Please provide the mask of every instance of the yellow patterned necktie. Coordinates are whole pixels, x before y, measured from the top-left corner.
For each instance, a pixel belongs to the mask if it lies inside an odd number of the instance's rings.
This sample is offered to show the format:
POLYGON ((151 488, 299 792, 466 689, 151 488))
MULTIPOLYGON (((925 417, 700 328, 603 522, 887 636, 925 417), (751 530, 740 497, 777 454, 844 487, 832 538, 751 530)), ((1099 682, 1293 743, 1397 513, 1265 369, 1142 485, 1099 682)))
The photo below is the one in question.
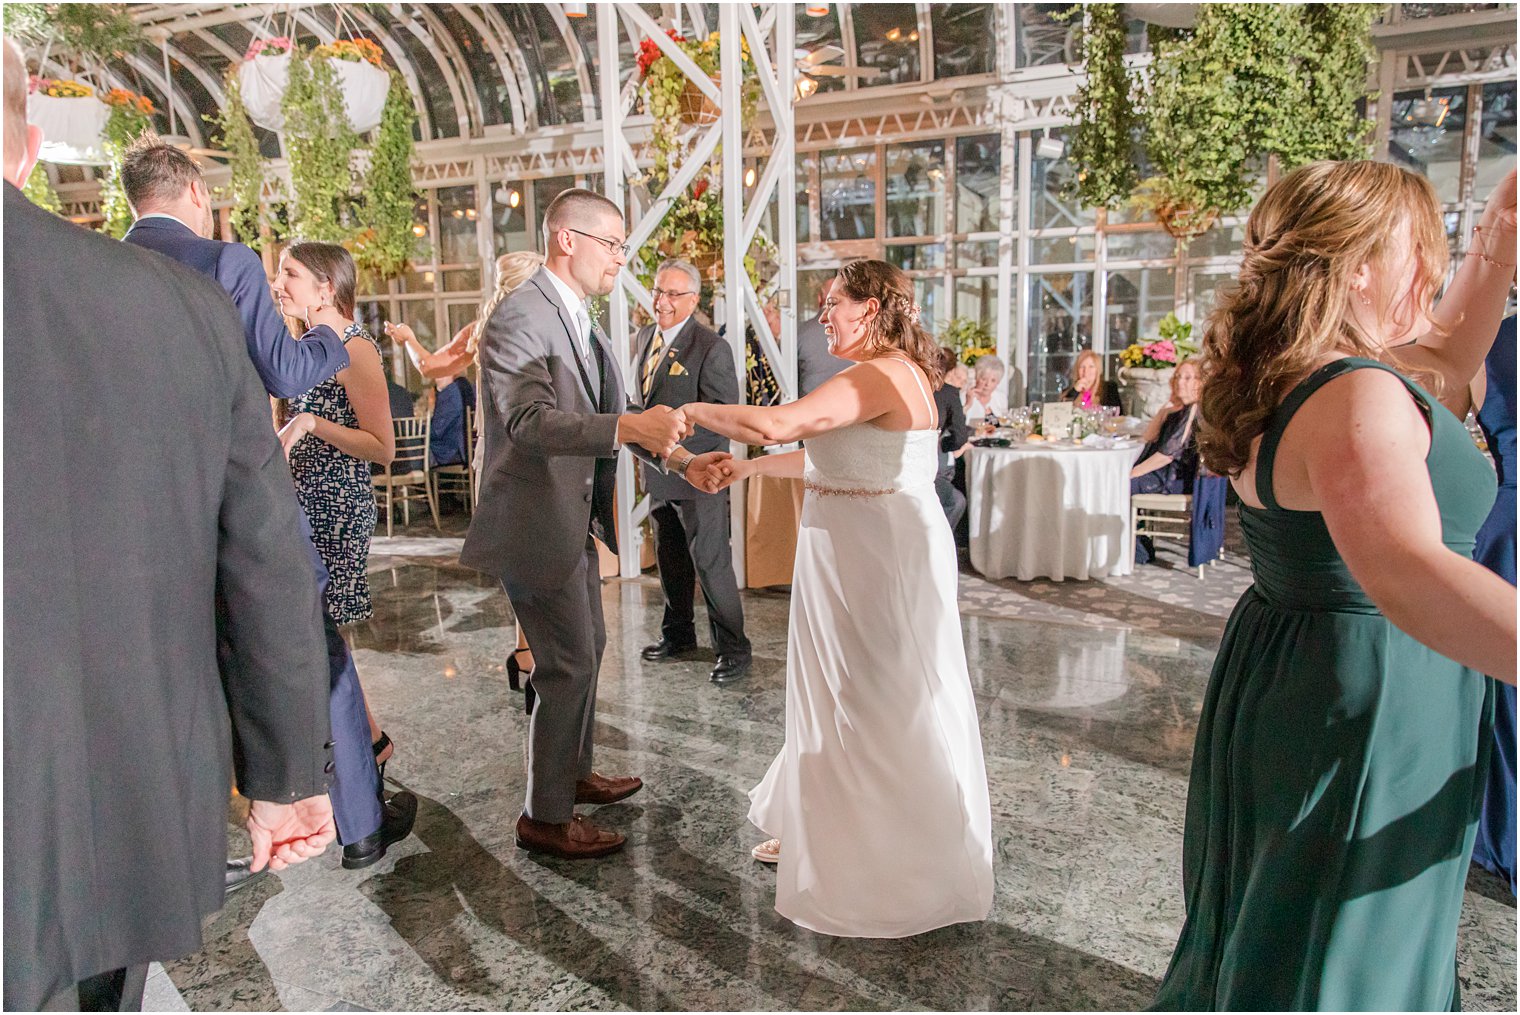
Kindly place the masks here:
POLYGON ((663 333, 657 328, 653 336, 650 351, 643 368, 641 382, 641 390, 645 400, 649 397, 653 375, 664 348, 663 333))

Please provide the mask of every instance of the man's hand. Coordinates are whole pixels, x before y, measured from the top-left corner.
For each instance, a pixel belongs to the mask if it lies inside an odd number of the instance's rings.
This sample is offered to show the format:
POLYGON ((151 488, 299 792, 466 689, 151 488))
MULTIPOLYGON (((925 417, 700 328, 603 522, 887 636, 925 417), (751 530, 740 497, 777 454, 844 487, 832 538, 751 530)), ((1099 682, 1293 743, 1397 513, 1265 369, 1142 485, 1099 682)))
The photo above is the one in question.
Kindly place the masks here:
POLYGON ((640 413, 631 413, 620 416, 617 425, 617 440, 619 444, 638 444, 649 452, 662 458, 668 458, 682 439, 692 433, 693 429, 683 416, 672 412, 667 406, 655 405, 640 413))
POLYGON ((334 307, 330 306, 312 306, 307 308, 306 322, 309 329, 321 325, 326 325, 334 331, 341 337, 347 324, 341 313, 334 307))
POLYGON ((684 477, 693 487, 706 493, 715 493, 729 485, 733 480, 720 464, 732 460, 732 454, 721 451, 712 451, 694 457, 686 467, 684 477))
POLYGON ((267 865, 272 870, 278 870, 321 854, 336 837, 335 823, 330 799, 325 793, 288 804, 282 804, 265 801, 252 801, 247 826, 253 846, 252 871, 260 871, 267 865))

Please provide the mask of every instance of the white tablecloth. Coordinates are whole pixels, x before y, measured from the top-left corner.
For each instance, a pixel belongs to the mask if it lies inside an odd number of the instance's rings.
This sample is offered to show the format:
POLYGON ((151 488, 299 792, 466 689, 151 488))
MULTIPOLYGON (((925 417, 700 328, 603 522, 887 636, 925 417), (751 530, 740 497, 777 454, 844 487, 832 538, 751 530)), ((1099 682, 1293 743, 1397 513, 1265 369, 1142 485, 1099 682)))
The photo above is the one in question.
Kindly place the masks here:
POLYGON ((1105 449, 1068 446, 1020 445, 1010 448, 970 448, 967 466, 971 564, 977 571, 990 578, 1082 580, 1129 574, 1134 566, 1129 503, 1129 472, 1142 447, 1136 443, 1105 449))

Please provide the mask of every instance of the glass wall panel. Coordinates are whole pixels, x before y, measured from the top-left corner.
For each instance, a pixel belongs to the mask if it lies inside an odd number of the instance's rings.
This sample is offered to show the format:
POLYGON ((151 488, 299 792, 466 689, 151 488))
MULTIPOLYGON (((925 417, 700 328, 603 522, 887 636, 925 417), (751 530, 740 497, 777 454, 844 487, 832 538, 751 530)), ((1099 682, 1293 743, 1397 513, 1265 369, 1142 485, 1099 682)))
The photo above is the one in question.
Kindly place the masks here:
POLYGON ((916 271, 942 269, 945 265, 945 247, 943 243, 929 243, 925 244, 888 245, 886 249, 887 261, 906 271, 916 271))
POLYGON ((474 263, 479 261, 476 223, 478 216, 476 186, 468 186, 439 188, 436 192, 439 228, 439 263, 446 264, 474 263))
POLYGON ((796 303, 799 323, 811 319, 817 315, 821 309, 819 299, 824 284, 837 275, 837 269, 831 267, 826 269, 797 269, 797 296, 796 303))
POLYGON ((537 30, 532 43, 536 47, 543 76, 539 81, 539 115, 541 124, 579 122, 584 118, 579 79, 575 71, 565 39, 553 17, 542 4, 524 4, 532 11, 537 30))
POLYGON ((961 268, 976 267, 993 267, 998 265, 1000 240, 981 240, 979 241, 959 241, 955 245, 956 266, 961 268))
POLYGON ((1096 258, 1096 236, 1093 234, 1065 236, 1033 240, 1031 246, 1031 264, 1056 264, 1090 262, 1096 258))
POLYGON ((470 77, 470 81, 478 95, 484 125, 511 123, 509 94, 500 63, 489 50, 479 34, 466 18, 459 13, 454 4, 433 4, 430 10, 448 29, 464 58, 470 77))
POLYGON ((798 245, 812 242, 816 239, 811 233, 811 217, 810 202, 811 196, 817 193, 817 176, 818 164, 816 156, 811 153, 799 153, 797 158, 796 173, 797 198, 796 205, 796 238, 798 245))
POLYGON ((422 92, 422 100, 432 122, 432 138, 457 137, 460 131, 458 113, 443 70, 433 56, 426 41, 427 31, 421 14, 408 10, 415 5, 398 4, 394 5, 372 5, 368 10, 371 17, 389 29, 391 36, 406 52, 415 69, 422 92), (392 10, 399 12, 396 17, 391 14, 392 10))
POLYGON ((1396 93, 1393 100, 1388 153, 1391 160, 1430 178, 1443 204, 1460 200, 1460 175, 1464 130, 1467 119, 1467 87, 1454 87, 1396 93))
POLYGON ((1027 400, 1031 402, 1055 400, 1069 383, 1069 373, 1077 351, 1090 347, 1092 336, 1092 272, 1031 275, 1028 326, 1029 358, 1028 365, 1027 400))
POLYGON ((945 143, 941 141, 891 145, 886 148, 886 171, 887 233, 888 237, 937 235, 945 232, 945 143))
POLYGON ((988 73, 995 71, 995 5, 988 3, 939 3, 930 6, 934 57, 934 77, 939 78, 988 73))
POLYGON ((834 151, 820 153, 821 203, 821 219, 822 239, 827 241, 869 239, 875 237, 877 159, 874 150, 864 149, 853 151, 834 151))
MULTIPOLYGON (((835 46, 843 50, 843 40, 836 4, 826 5, 827 13, 820 17, 814 17, 806 13, 807 4, 795 4, 796 14, 796 31, 795 44, 798 49, 811 52, 825 45, 835 46)), ((827 92, 845 89, 845 79, 841 77, 814 75, 818 92, 827 92)), ((838 66, 842 61, 837 59, 830 62, 838 66)))
MULTIPOLYGON (((1175 298, 1175 269, 1158 267, 1111 270, 1107 273, 1107 298, 1105 315, 1107 324, 1107 352, 1110 356, 1134 342, 1157 337, 1157 328, 1161 319, 1174 310, 1175 298)), ((1109 363, 1108 376, 1113 377, 1113 365, 1109 363)))
MULTIPOLYGON (((1082 207, 1075 198, 1066 196, 1066 191, 1075 174, 1073 164, 1064 157, 1053 159, 1035 155, 1031 167, 1031 211, 1033 228, 1089 227, 1095 224, 1095 210, 1082 207)), ((1049 138, 1066 141, 1067 130, 1054 129, 1048 132, 1049 138)), ((1043 131, 1038 135, 1032 136, 1031 140, 1036 143, 1048 133, 1043 131)))
POLYGON ((520 181, 506 181, 497 186, 493 194, 493 249, 497 255, 517 251, 537 249, 536 234, 529 226, 527 218, 528 188, 520 181))
POLYGON ((920 306, 920 323, 932 335, 937 335, 950 316, 944 305, 944 281, 942 277, 922 277, 914 279, 915 298, 920 306))
POLYGON ((1001 183, 1001 139, 998 134, 957 137, 955 144, 955 231, 959 233, 998 231, 999 227, 1001 183))
POLYGON ((951 316, 970 318, 982 324, 990 331, 996 331, 998 280, 996 276, 984 275, 980 276, 962 276, 954 279, 954 304, 951 316))
POLYGON ((562 191, 574 186, 573 175, 532 180, 532 191, 533 203, 529 211, 529 230, 536 239, 541 236, 543 216, 552 200, 562 191))
POLYGON ((1071 5, 1064 3, 1020 3, 1011 5, 1016 18, 1017 55, 1019 67, 1025 67, 1070 63, 1076 61, 1080 27, 1080 21, 1059 22, 1053 16, 1069 9, 1071 5))
POLYGON ((1191 317, 1185 317, 1195 325, 1194 337, 1201 339, 1203 327, 1209 315, 1216 306, 1218 293, 1226 286, 1234 282, 1238 274, 1235 269, 1199 268, 1192 271, 1190 276, 1192 301, 1191 317))
POLYGON ((850 12, 853 23, 858 65, 865 68, 878 68, 881 72, 874 77, 861 80, 860 86, 865 87, 914 81, 920 79, 920 55, 916 5, 911 3, 851 4, 850 12))
POLYGON ((448 328, 450 336, 456 335, 461 329, 475 321, 479 307, 477 303, 451 303, 446 307, 448 328))
POLYGON ((1168 233, 1157 232, 1108 232, 1106 239, 1107 244, 1106 255, 1109 260, 1170 260, 1176 257, 1176 242, 1168 233))
POLYGON ((1488 83, 1483 87, 1477 169, 1471 199, 1482 202, 1514 164, 1516 155, 1516 81, 1488 83))

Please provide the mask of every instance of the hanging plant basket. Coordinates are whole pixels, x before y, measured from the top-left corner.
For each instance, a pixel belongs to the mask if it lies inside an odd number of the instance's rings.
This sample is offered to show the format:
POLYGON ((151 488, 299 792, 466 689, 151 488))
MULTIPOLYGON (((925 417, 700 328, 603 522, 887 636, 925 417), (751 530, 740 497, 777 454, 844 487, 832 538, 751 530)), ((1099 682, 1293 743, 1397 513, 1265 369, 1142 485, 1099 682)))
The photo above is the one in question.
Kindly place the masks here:
MULTIPOLYGON (((690 126, 710 124, 720 117, 719 107, 711 101, 698 85, 688 80, 685 85, 680 97, 680 118, 683 123, 690 126)), ((719 78, 714 77, 714 84, 720 86, 719 78)))
POLYGON ((105 165, 111 162, 101 138, 111 111, 109 107, 94 96, 74 97, 54 97, 37 92, 29 95, 28 120, 42 129, 44 137, 39 156, 41 160, 56 163, 84 165, 105 165))
MULTIPOLYGON (((284 128, 283 99, 288 83, 292 54, 287 51, 257 54, 239 65, 238 74, 243 100, 249 117, 255 124, 280 133, 284 128)), ((327 58, 335 73, 343 96, 345 113, 351 127, 361 134, 379 125, 390 83, 388 72, 370 62, 327 58)))
POLYGON ((1201 211, 1189 206, 1166 206, 1157 208, 1155 213, 1157 221, 1168 234, 1179 240, 1188 241, 1208 231, 1218 218, 1218 209, 1208 209, 1201 211))

